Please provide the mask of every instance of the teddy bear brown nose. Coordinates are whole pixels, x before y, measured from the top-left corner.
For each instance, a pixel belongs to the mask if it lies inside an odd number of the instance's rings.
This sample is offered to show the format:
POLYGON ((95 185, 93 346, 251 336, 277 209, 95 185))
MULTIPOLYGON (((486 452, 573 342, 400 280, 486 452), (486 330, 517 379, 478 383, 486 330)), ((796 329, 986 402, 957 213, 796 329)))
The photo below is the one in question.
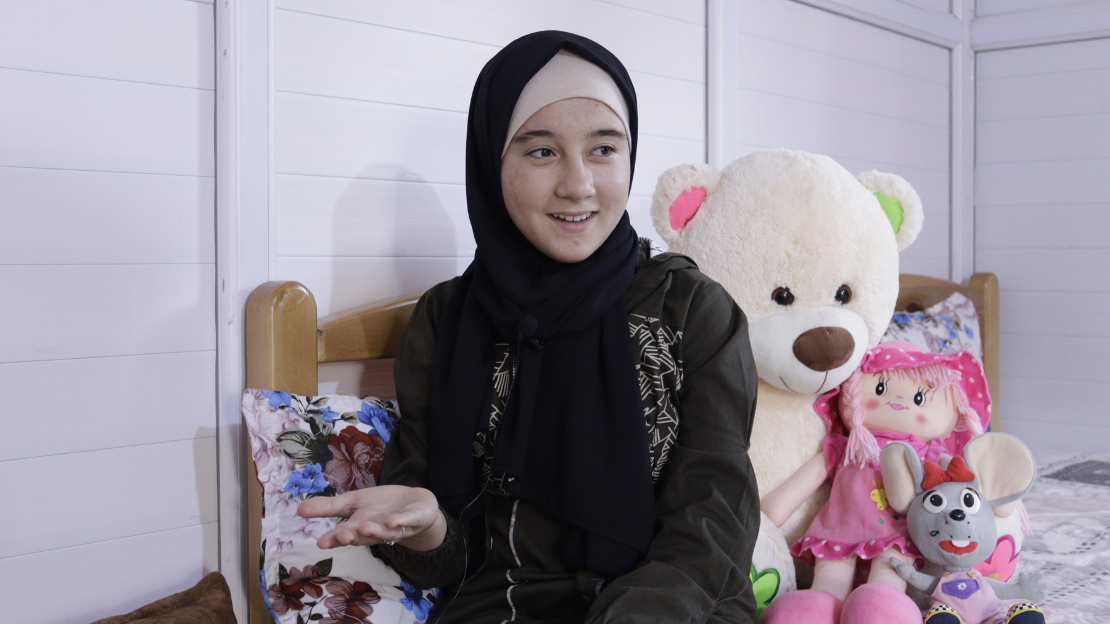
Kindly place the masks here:
POLYGON ((820 372, 825 372, 840 367, 849 360, 854 350, 855 344, 850 332, 840 327, 817 327, 804 332, 795 339, 793 346, 793 353, 800 362, 811 369, 820 372))

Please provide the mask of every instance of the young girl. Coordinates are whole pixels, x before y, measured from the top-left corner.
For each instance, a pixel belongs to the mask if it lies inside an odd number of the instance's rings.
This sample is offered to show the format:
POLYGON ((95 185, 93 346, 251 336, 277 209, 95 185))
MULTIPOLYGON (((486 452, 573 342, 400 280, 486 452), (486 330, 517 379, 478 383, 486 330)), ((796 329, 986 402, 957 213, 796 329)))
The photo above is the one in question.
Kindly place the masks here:
POLYGON ((473 91, 466 145, 466 198, 477 247, 474 261, 462 276, 433 287, 418 302, 398 350, 395 374, 401 417, 387 449, 379 486, 306 501, 297 510, 304 517, 346 516, 350 519, 319 539, 320 547, 372 546, 415 586, 444 589, 429 619, 438 623, 676 621, 751 623, 755 606, 749 576, 759 515, 755 475, 747 456, 757 382, 744 315, 722 287, 700 273, 690 260, 673 254, 652 256, 631 227, 626 209, 637 149, 637 106, 632 82, 619 60, 593 40, 550 30, 525 36, 508 45, 484 67, 473 91))
POLYGON ((831 496, 803 537, 792 545, 791 554, 815 565, 813 589, 786 594, 769 607, 762 618, 764 622, 860 623, 865 622, 921 622, 920 613, 905 593, 905 582, 894 572, 891 557, 909 563, 921 555, 909 540, 905 518, 887 505, 879 463, 879 450, 893 440, 912 444, 922 461, 938 462, 943 455, 960 455, 968 439, 981 433, 989 422, 990 400, 981 364, 966 350, 954 355, 931 354, 908 342, 886 342, 868 352, 856 372, 838 388, 822 396, 813 407, 829 423, 823 451, 799 470, 788 483, 764 500, 764 511, 779 525, 828 477, 832 478, 831 496), (851 592, 858 559, 870 560, 868 583, 851 592))

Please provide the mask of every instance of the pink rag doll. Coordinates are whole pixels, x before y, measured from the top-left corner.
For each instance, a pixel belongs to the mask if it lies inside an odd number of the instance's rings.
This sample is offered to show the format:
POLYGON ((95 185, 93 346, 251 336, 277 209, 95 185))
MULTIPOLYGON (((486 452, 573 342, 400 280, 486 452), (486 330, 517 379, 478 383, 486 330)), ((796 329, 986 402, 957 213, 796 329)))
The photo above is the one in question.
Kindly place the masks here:
POLYGON ((803 537, 791 546, 791 554, 815 565, 812 589, 786 593, 768 607, 760 620, 766 624, 805 622, 815 624, 846 624, 922 622, 919 609, 905 593, 907 583, 895 572, 891 558, 910 564, 922 556, 909 539, 905 516, 892 509, 887 502, 879 462, 880 450, 893 440, 910 444, 922 461, 940 462, 942 456, 961 455, 964 445, 988 425, 990 399, 982 367, 974 356, 965 351, 952 355, 930 353, 908 342, 886 342, 866 352, 859 368, 839 387, 820 397, 813 406, 829 425, 822 451, 763 501, 763 511, 779 526, 828 478, 832 478, 831 495, 803 537), (852 590, 858 559, 871 560, 866 584, 852 590))

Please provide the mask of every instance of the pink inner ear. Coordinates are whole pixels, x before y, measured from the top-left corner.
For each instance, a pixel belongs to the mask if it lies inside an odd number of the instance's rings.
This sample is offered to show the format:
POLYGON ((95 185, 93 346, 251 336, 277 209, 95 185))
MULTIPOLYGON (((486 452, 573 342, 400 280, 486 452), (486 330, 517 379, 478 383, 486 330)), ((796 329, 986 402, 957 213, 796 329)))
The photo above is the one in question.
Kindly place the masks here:
POLYGON ((671 205, 669 209, 670 221, 671 228, 676 231, 683 229, 698 211, 707 193, 706 188, 695 187, 685 191, 678 196, 671 205))

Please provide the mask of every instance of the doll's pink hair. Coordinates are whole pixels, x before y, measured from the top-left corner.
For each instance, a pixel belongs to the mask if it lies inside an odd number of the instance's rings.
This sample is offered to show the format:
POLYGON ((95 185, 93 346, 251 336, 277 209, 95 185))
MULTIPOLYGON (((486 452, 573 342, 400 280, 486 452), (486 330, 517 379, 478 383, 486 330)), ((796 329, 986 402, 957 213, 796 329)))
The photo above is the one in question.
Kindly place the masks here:
MULTIPOLYGON (((848 440, 844 464, 850 463, 878 465, 880 451, 875 436, 863 425, 865 413, 861 403, 863 369, 857 369, 840 387, 839 405, 842 421, 849 430, 848 440)), ((894 368, 878 372, 889 378, 908 379, 929 385, 936 391, 945 390, 949 401, 956 406, 958 416, 954 431, 970 431, 973 437, 984 432, 978 414, 970 406, 960 382, 961 376, 960 372, 938 363, 915 368, 894 368)))

